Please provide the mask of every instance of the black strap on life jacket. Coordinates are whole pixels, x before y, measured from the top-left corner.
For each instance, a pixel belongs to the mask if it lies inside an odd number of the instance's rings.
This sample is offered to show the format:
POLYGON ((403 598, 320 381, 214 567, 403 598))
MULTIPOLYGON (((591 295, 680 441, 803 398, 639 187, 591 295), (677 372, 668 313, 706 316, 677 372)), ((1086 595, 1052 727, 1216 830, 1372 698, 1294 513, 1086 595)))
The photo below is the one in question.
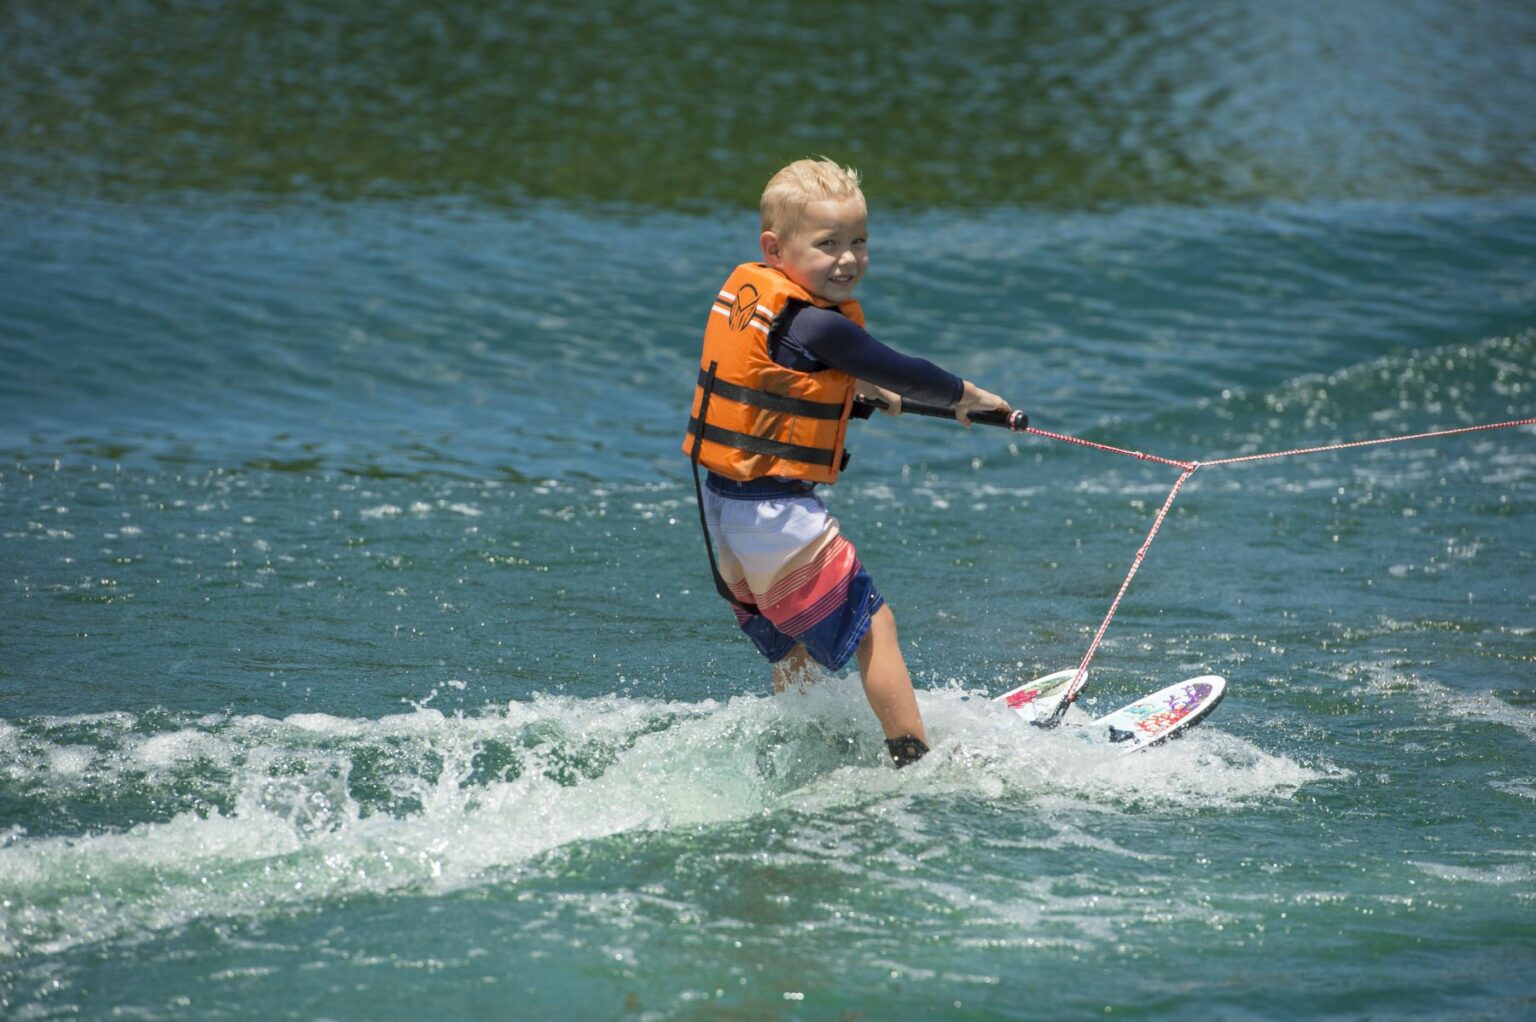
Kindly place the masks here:
POLYGON ((713 443, 754 454, 766 455, 782 460, 800 462, 824 467, 833 465, 834 454, 832 450, 792 444, 746 434, 701 422, 702 417, 689 419, 688 434, 694 436, 696 449, 706 439, 713 443))
POLYGON ((707 370, 702 373, 699 383, 702 393, 697 419, 690 421, 690 431, 694 435, 691 457, 699 516, 712 574, 717 592, 736 608, 750 615, 760 614, 757 605, 739 600, 720 574, 709 531, 702 493, 702 485, 699 468, 702 444, 709 427, 705 426, 709 402, 716 383, 717 361, 711 361, 707 370), (692 429, 696 422, 701 428, 692 429))
MULTIPOLYGON (((754 454, 830 468, 834 461, 834 451, 826 449, 794 444, 739 432, 708 423, 701 403, 700 415, 689 420, 687 433, 695 437, 695 452, 701 439, 723 446, 754 454)), ((836 420, 842 417, 844 405, 840 402, 817 402, 756 390, 716 378, 716 363, 712 362, 710 368, 700 370, 698 384, 705 392, 705 403, 712 393, 738 403, 770 411, 789 413, 804 418, 822 420, 836 420)))
MULTIPOLYGON (((713 392, 732 401, 772 411, 788 412, 804 418, 835 420, 841 418, 843 411, 843 402, 820 402, 767 392, 715 379, 712 386, 713 392)), ((709 369, 700 368, 698 383, 702 387, 710 375, 709 369)))

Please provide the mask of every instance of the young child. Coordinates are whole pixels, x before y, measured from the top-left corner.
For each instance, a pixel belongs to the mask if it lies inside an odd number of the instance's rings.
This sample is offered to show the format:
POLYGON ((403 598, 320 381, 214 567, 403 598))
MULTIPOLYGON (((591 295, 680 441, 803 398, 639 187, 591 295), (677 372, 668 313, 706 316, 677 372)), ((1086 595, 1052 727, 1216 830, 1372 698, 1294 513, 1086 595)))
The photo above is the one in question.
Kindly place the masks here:
POLYGON ((850 416, 868 417, 868 405, 854 408, 855 395, 883 398, 891 414, 900 414, 901 397, 955 408, 957 420, 968 425, 970 413, 1011 409, 1006 401, 926 361, 900 354, 865 332, 862 309, 852 296, 868 265, 866 204, 856 172, 825 159, 791 162, 770 179, 760 199, 762 262, 738 265, 721 289, 709 316, 684 452, 708 470, 698 498, 717 589, 733 605, 740 626, 774 667, 775 690, 782 691, 813 662, 835 673, 855 657, 866 696, 883 730, 892 760, 900 768, 928 752, 927 736, 898 640, 894 616, 816 491, 817 483, 833 483, 846 462, 844 444, 850 416))

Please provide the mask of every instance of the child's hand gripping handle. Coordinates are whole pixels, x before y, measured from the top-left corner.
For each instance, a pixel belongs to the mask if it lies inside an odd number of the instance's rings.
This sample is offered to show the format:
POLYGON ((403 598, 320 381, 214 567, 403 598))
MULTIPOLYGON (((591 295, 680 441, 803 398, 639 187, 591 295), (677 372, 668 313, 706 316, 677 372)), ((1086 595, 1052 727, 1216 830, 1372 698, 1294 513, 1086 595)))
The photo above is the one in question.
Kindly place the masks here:
MULTIPOLYGON (((1029 421, 1027 414, 1022 411, 1015 410, 1010 412, 998 411, 983 411, 971 413, 970 420, 975 423, 1004 427, 1016 432, 1022 432, 1028 429, 1029 421)), ((901 413, 955 420, 956 416, 954 406, 932 405, 903 400, 901 404, 901 413)), ((861 397, 856 400, 880 410, 887 407, 887 402, 879 398, 861 397)))

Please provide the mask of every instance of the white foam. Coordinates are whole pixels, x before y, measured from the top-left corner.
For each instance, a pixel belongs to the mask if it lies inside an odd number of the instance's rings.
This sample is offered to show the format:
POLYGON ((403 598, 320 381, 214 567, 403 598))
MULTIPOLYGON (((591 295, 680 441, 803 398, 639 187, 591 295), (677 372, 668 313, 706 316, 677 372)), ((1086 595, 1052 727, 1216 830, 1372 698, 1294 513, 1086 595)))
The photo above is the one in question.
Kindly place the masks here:
POLYGON ((1536 801, 1536 779, 1525 778, 1508 781, 1489 781, 1490 787, 1517 796, 1536 801))
POLYGON ((183 729, 175 732, 153 735, 142 740, 132 751, 132 755, 142 766, 164 769, 202 760, 224 761, 227 757, 228 745, 216 737, 195 729, 183 729))
POLYGON ((1438 728, 1445 717, 1481 722, 1507 727, 1530 739, 1536 739, 1536 711, 1510 705, 1488 691, 1464 692, 1419 674, 1404 672, 1388 664, 1363 664, 1358 667, 1366 675, 1365 691, 1372 695, 1389 695, 1405 691, 1411 693, 1428 712, 1424 716, 1424 726, 1438 728))
POLYGON ((1442 880, 1497 886, 1527 882, 1533 877, 1533 869, 1529 863, 1519 862, 1498 864, 1486 867, 1457 866, 1431 862, 1413 862, 1412 865, 1431 876, 1442 880))
POLYGON ((426 707, 374 720, 322 714, 190 719, 160 734, 138 735, 132 714, 107 715, 76 725, 97 729, 103 748, 49 745, 45 728, 0 730, 0 746, 13 746, 24 763, 51 757, 72 767, 49 780, 65 789, 180 784, 195 777, 203 805, 220 805, 113 832, 10 838, 0 852, 0 953, 47 952, 204 917, 264 913, 285 905, 363 893, 444 890, 495 882, 534 857, 564 845, 636 830, 672 830, 741 820, 767 812, 818 813, 815 842, 785 852, 835 861, 825 842, 842 842, 846 856, 859 850, 856 835, 825 833, 827 822, 857 807, 875 807, 884 825, 906 834, 913 865, 932 850, 911 800, 960 794, 1030 805, 1051 821, 1044 842, 1136 857, 1081 824, 1098 812, 1186 812, 1287 797, 1318 773, 1204 724, 1189 740, 1127 757, 1071 734, 1024 728, 1009 710, 957 690, 920 693, 924 713, 936 738, 933 756, 900 772, 890 769, 857 680, 843 677, 800 693, 687 703, 636 699, 541 696, 472 714, 448 714, 426 707))
POLYGON ((400 507, 390 504, 385 504, 361 510, 359 515, 364 519, 379 519, 387 517, 396 517, 404 513, 400 507))
POLYGON ((62 778, 77 778, 83 776, 90 767, 95 758, 96 753, 93 748, 86 746, 65 746, 50 750, 47 756, 47 768, 54 776, 62 778))

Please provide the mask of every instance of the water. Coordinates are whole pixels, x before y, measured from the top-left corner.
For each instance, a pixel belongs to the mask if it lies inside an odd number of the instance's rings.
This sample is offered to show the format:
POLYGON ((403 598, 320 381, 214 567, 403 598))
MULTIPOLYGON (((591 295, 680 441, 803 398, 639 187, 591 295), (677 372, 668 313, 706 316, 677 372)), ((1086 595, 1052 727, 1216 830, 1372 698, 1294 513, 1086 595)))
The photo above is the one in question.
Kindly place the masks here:
POLYGON ((1006 394, 1042 428, 1174 458, 1213 458, 1536 415, 1536 18, 1520 3, 1356 3, 1303 11, 1258 4, 788 6, 766 25, 744 4, 590 8, 291 3, 256 13, 191 4, 10 4, 0 11, 0 720, 0 1014, 6 1017, 703 1019, 1528 1018, 1536 1008, 1536 588, 1536 431, 1528 428, 1200 470, 1183 489, 1096 657, 1083 716, 1197 672, 1227 676, 1228 699, 1188 740, 1130 758, 1015 724, 986 697, 1080 658, 1176 475, 1169 467, 981 428, 882 417, 856 427, 854 467, 828 498, 896 611, 936 750, 915 768, 891 771, 854 677, 780 698, 708 582, 679 432, 708 298, 730 264, 753 255, 755 192, 781 161, 824 150, 867 171, 874 262, 862 294, 877 334, 1006 394))

